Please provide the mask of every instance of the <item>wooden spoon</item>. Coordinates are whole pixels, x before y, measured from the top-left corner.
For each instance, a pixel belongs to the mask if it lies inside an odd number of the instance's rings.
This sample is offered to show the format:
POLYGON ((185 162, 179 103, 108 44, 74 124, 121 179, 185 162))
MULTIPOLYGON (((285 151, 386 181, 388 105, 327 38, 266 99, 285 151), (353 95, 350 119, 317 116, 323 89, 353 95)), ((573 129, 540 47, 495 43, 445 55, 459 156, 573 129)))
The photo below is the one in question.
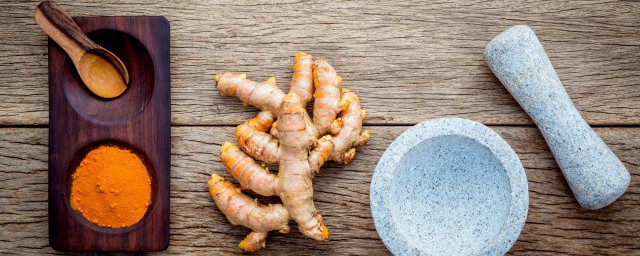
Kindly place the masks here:
POLYGON ((129 81, 128 71, 122 61, 112 53, 94 42, 85 35, 69 15, 60 7, 55 2, 49 1, 44 1, 37 6, 35 13, 35 18, 41 29, 59 45, 61 46, 71 59, 85 85, 97 96, 105 98, 115 98, 124 92, 129 81))

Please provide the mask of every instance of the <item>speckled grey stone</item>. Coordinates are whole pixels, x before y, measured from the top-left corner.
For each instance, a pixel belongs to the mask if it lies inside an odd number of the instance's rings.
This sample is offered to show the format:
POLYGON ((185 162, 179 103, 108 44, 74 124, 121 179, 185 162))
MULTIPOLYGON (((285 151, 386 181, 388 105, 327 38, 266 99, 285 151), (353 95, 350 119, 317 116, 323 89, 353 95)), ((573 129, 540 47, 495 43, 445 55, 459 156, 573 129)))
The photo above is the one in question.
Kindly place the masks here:
POLYGON ((606 206, 613 202, 625 192, 630 182, 630 175, 626 168, 605 143, 597 135, 581 116, 571 101, 540 42, 529 26, 519 25, 510 28, 493 39, 485 48, 485 58, 489 67, 537 125, 546 140, 577 200, 582 207, 589 209, 598 209, 606 206))
POLYGON ((423 122, 405 131, 385 151, 376 168, 372 179, 370 196, 372 213, 375 226, 384 244, 394 255, 503 255, 514 244, 525 222, 528 209, 528 186, 523 166, 512 148, 494 131, 477 122, 459 118, 442 118, 423 122))

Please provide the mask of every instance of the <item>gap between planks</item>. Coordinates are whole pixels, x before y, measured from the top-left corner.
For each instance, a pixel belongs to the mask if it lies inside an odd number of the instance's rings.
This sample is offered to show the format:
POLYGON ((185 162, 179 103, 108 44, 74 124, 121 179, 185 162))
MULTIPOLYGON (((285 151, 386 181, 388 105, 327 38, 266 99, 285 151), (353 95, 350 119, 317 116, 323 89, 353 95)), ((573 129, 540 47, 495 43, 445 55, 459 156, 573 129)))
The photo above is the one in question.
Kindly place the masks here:
MULTIPOLYGON (((36 128, 49 128, 49 124, 0 124, 0 129, 4 129, 19 128, 23 129, 36 128)), ((234 127, 240 124, 206 124, 208 125, 196 124, 191 125, 189 124, 172 124, 171 127, 234 127)), ((590 125, 590 127, 595 128, 640 128, 640 125, 630 124, 596 124, 594 125, 590 125)), ((417 125, 415 124, 392 123, 380 124, 370 124, 364 123, 362 127, 409 127, 417 125)), ((483 125, 491 127, 537 127, 533 124, 509 124, 487 123, 482 123, 483 125)), ((425 119, 425 120, 437 119, 435 118, 431 118, 429 119, 425 119)), ((450 118, 455 116, 449 117, 441 117, 444 118, 450 118)))

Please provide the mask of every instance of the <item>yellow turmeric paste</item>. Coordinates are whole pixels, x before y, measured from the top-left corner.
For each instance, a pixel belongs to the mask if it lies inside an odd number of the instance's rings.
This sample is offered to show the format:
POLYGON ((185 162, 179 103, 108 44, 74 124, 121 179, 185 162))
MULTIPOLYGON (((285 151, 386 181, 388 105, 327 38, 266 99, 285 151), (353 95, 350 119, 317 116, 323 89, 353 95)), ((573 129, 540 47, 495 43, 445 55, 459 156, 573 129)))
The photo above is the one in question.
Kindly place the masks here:
POLYGON ((85 218, 99 226, 115 228, 128 227, 140 221, 146 212, 151 200, 151 183, 148 171, 138 155, 128 150, 109 145, 104 145, 90 151, 81 162, 72 175, 72 180, 70 202, 73 209, 81 213, 85 218))

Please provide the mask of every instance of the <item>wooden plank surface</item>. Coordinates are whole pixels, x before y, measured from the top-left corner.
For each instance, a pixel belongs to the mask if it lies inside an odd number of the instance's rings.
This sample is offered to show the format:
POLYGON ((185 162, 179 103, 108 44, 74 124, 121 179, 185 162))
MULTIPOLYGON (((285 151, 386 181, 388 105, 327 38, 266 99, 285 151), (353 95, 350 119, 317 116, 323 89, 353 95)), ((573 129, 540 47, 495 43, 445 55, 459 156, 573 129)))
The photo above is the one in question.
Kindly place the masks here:
MULTIPOLYGON (((492 127, 509 142, 522 160, 529 181, 530 209, 523 231, 511 251, 512 255, 638 255, 640 251, 640 139, 640 128, 599 128, 595 130, 621 159, 632 173, 631 187, 623 197, 607 208, 597 211, 582 210, 574 199, 549 150, 536 129, 529 127, 501 127, 492 127)), ((233 127, 178 127, 172 129, 171 229, 169 253, 241 253, 236 244, 249 232, 244 228, 231 226, 211 200, 205 185, 210 174, 214 171, 227 176, 217 156, 221 141, 233 139, 233 127)), ((388 253, 377 235, 369 210, 369 184, 375 164, 392 139, 408 128, 403 126, 370 127, 374 137, 349 166, 328 165, 314 181, 316 205, 325 218, 332 235, 329 242, 317 242, 304 237, 295 228, 289 235, 271 234, 265 249, 258 254, 280 254, 293 253, 330 255, 336 253, 344 254, 377 255, 388 253)), ((0 130, 0 239, 0 255, 18 251, 31 254, 54 253, 47 243, 47 128, 10 128, 0 130)))
MULTIPOLYGON (((254 115, 254 109, 244 107, 235 99, 220 96, 213 87, 213 74, 225 71, 243 71, 256 81, 275 75, 283 89, 288 82, 292 57, 300 49, 330 60, 345 78, 345 86, 357 92, 370 115, 366 121, 375 136, 348 167, 329 165, 314 181, 316 202, 332 233, 330 242, 318 242, 302 237, 297 230, 288 235, 272 234, 262 254, 337 254, 382 255, 388 253, 375 231, 369 209, 369 184, 374 167, 383 151, 393 139, 410 125, 432 117, 455 116, 470 118, 493 126, 511 144, 521 158, 529 179, 530 207, 526 225, 510 253, 517 255, 640 255, 640 79, 640 1, 370 1, 277 1, 259 2, 247 0, 203 1, 111 1, 79 0, 60 3, 74 16, 121 15, 163 15, 171 22, 172 134, 171 228, 169 253, 221 253, 238 254, 237 242, 247 234, 247 229, 231 226, 213 204, 205 188, 205 182, 212 171, 225 173, 216 153, 222 141, 232 139, 233 126, 254 115), (579 208, 540 134, 517 104, 486 67, 482 54, 485 44, 498 33, 515 24, 529 24, 539 36, 577 108, 616 153, 632 173, 631 187, 620 200, 603 210, 587 211, 579 208)), ((37 1, 0 1, 0 172, 0 254, 18 253, 39 254, 57 253, 48 246, 47 211, 47 127, 48 121, 47 40, 32 18, 37 1)))
MULTIPOLYGON (((60 3, 73 16, 120 15, 164 15, 171 23, 172 123, 176 125, 207 125, 236 124, 250 117, 252 112, 233 99, 220 97, 213 87, 213 74, 225 71, 243 71, 256 81, 275 75, 283 86, 288 83, 293 55, 301 49, 330 60, 345 79, 345 85, 359 94, 365 107, 370 109, 369 124, 413 124, 430 117, 461 115, 489 124, 528 124, 532 123, 485 65, 482 53, 486 43, 501 31, 515 24, 530 24, 538 34, 576 106, 592 125, 640 125, 640 61, 640 1, 495 1, 343 1, 271 1, 259 3, 247 0, 203 1, 159 1, 151 0, 110 2, 79 0, 60 3)), ((47 124, 46 36, 39 30, 33 18, 33 11, 37 1, 1 1, 0 6, 0 79, 3 89, 0 93, 0 125, 47 124)))

